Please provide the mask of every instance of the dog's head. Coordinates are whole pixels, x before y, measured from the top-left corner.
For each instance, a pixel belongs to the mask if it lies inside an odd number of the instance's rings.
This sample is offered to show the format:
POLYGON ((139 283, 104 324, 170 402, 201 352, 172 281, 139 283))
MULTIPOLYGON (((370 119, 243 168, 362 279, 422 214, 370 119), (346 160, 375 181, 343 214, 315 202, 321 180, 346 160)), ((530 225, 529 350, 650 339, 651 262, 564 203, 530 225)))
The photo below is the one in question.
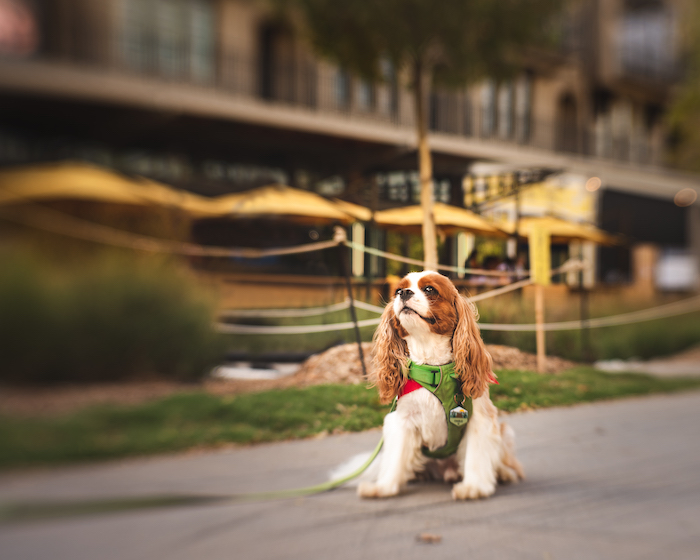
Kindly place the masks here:
POLYGON ((389 402, 399 393, 405 382, 402 371, 408 359, 407 337, 430 333, 450 338, 455 369, 462 382, 463 393, 474 398, 479 397, 484 391, 493 375, 491 358, 484 347, 476 321, 477 316, 475 307, 459 294, 453 283, 447 278, 435 272, 426 271, 419 273, 412 273, 403 278, 399 284, 392 300, 387 305, 374 337, 374 376, 382 402, 389 402))

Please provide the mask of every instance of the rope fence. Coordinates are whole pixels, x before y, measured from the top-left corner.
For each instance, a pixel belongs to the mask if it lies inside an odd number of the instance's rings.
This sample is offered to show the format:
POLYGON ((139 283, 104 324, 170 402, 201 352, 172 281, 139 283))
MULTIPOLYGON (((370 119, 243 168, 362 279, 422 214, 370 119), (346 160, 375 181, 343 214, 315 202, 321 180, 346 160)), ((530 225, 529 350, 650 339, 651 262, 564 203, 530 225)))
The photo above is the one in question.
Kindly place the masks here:
MULTIPOLYGON (((700 295, 687 299, 642 310, 611 316, 591 319, 546 323, 542 325, 543 330, 549 331, 576 330, 586 328, 596 328, 631 324, 681 315, 700 310, 700 295)), ((292 334, 306 334, 339 331, 353 328, 354 322, 345 322, 341 323, 293 326, 261 326, 217 323, 216 327, 217 331, 226 334, 267 334, 271 335, 292 334)), ((534 332, 537 324, 502 324, 478 323, 481 330, 521 332, 534 332)), ((377 326, 381 318, 376 318, 358 321, 358 327, 377 326)), ((370 308, 381 309, 366 303, 355 301, 356 306, 361 309, 360 304, 370 308)))
MULTIPOLYGON (((0 218, 15 223, 74 238, 133 250, 189 256, 224 258, 241 258, 254 259, 312 252, 328 249, 341 245, 399 262, 424 267, 426 262, 389 253, 347 240, 345 230, 337 227, 335 237, 331 240, 293 246, 261 249, 257 248, 234 248, 199 245, 194 243, 175 241, 129 232, 75 217, 53 209, 34 204, 27 209, 19 208, 0 208, 0 218)), ((464 268, 439 264, 437 268, 441 270, 487 276, 520 276, 528 272, 502 271, 464 268)))
MULTIPOLYGON (((390 253, 374 248, 363 245, 346 239, 345 243, 349 248, 361 251, 373 255, 382 257, 386 259, 422 267, 425 268, 425 261, 410 258, 390 253)), ((520 276, 530 274, 526 271, 506 271, 466 268, 448 265, 437 264, 436 269, 450 272, 472 274, 483 276, 520 276)))
MULTIPOLYGON (((313 308, 293 309, 268 309, 234 310, 224 310, 218 315, 222 318, 236 317, 241 318, 294 318, 315 316, 348 309, 350 304, 349 299, 346 298, 343 302, 326 306, 313 308)), ((357 307, 359 302, 354 302, 357 307)))
POLYGON ((14 208, 11 213, 5 209, 0 210, 0 217, 5 220, 47 231, 87 241, 96 242, 117 247, 149 252, 173 254, 184 256, 231 258, 246 258, 253 259, 276 256, 305 253, 328 249, 340 245, 336 239, 290 247, 262 249, 254 248, 235 248, 206 246, 185 242, 174 241, 128 232, 72 216, 52 209, 36 206, 29 211, 14 208))
MULTIPOLYGON (((349 248, 390 260, 423 267, 425 262, 390 253, 347 240, 345 230, 338 227, 332 240, 287 247, 262 249, 206 246, 185 242, 167 240, 128 232, 79 218, 48 208, 33 204, 30 209, 0 209, 0 219, 75 238, 134 250, 202 257, 235 258, 257 258, 314 252, 344 245, 349 248)), ((680 315, 700 310, 700 295, 688 299, 643 310, 606 317, 554 323, 545 323, 541 326, 546 332, 623 325, 680 315)), ((328 324, 289 326, 265 326, 218 323, 214 326, 218 332, 232 334, 305 334, 345 330, 357 327, 376 326, 381 319, 375 318, 358 321, 328 324)), ((348 300, 328 306, 307 309, 229 310, 222 312, 221 318, 297 318, 321 315, 354 307, 379 314, 385 309, 365 302, 348 300)), ((532 284, 532 279, 526 278, 468 298, 474 303, 516 290, 532 284)), ((523 272, 474 269, 438 264, 437 270, 491 276, 522 276, 523 272)), ((495 324, 481 323, 480 328, 484 330, 525 332, 536 330, 536 324, 495 324)), ((573 260, 552 271, 552 275, 586 269, 587 264, 573 260)))
MULTIPOLYGON (((556 331, 626 325, 681 315, 700 310, 700 295, 680 301, 632 312, 612 316, 580 320, 551 323, 543 323, 542 327, 546 331, 556 331)), ((536 324, 487 324, 481 323, 479 327, 483 330, 508 331, 536 331, 536 324)))

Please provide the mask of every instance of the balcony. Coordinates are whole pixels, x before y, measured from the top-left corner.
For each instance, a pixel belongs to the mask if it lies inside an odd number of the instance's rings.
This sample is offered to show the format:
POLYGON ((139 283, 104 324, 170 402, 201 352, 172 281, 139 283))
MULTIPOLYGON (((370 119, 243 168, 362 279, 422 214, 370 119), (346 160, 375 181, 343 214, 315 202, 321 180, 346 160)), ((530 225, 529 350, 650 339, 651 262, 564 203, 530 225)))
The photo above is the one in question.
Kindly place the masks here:
MULTIPOLYGON (((171 44, 166 48, 153 42, 130 43, 123 39, 93 57, 39 54, 25 60, 0 60, 0 90, 20 89, 44 96, 76 96, 95 101, 108 98, 111 103, 152 104, 166 100, 180 111, 189 106, 193 112, 206 112, 211 118, 240 119, 270 127, 281 127, 396 144, 411 142, 414 134, 413 102, 406 90, 393 78, 374 84, 363 81, 342 70, 310 57, 257 57, 240 52, 196 53, 181 45, 171 44)), ((648 163, 658 159, 647 133, 616 133, 595 124, 582 126, 574 119, 546 120, 532 114, 529 93, 485 96, 477 87, 460 91, 436 91, 431 99, 430 130, 446 144, 463 147, 455 150, 468 157, 489 157, 503 147, 536 149, 541 153, 569 154, 633 163, 648 163), (489 147, 491 151, 475 153, 475 147, 489 147)))

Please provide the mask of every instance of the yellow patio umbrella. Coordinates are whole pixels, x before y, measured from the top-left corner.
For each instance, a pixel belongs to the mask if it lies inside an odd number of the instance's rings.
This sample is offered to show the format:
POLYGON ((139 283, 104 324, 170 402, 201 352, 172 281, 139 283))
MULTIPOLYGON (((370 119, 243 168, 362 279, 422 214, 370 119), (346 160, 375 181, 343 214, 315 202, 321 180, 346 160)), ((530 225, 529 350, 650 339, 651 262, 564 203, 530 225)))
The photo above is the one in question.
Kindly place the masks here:
POLYGON ((54 163, 19 167, 0 171, 0 205, 20 204, 30 202, 65 200, 83 200, 150 207, 174 207, 196 216, 212 215, 218 210, 211 200, 188 192, 172 188, 157 182, 140 177, 131 178, 109 170, 88 164, 77 162, 54 163))
POLYGON ((139 176, 138 181, 138 186, 143 189, 140 196, 156 205, 175 207, 180 209, 195 218, 199 218, 215 216, 219 215, 220 209, 214 199, 202 196, 180 189, 176 189, 168 186, 139 176))
POLYGON ((574 240, 590 241, 603 245, 613 245, 618 244, 622 241, 617 237, 595 227, 591 225, 571 222, 555 217, 548 216, 544 217, 524 217, 519 220, 518 229, 518 235, 528 238, 535 227, 540 227, 548 231, 551 237, 552 243, 567 243, 574 240))
POLYGON ((257 188, 249 191, 221 196, 211 200, 216 205, 218 216, 223 217, 239 218, 244 217, 254 218, 275 217, 285 217, 295 221, 306 223, 329 222, 337 222, 350 223, 357 219, 345 212, 336 204, 312 192, 293 188, 283 185, 276 184, 257 188))
POLYGON ((333 201, 341 210, 360 221, 370 221, 372 217, 372 211, 366 207, 338 199, 334 197, 333 201))
MULTIPOLYGON (((461 231, 482 235, 496 237, 506 237, 507 234, 484 218, 467 209, 436 202, 434 206, 434 213, 436 225, 448 234, 461 231)), ((380 211, 374 214, 374 220, 379 226, 411 232, 419 231, 423 223, 423 211, 421 205, 415 205, 380 211)))

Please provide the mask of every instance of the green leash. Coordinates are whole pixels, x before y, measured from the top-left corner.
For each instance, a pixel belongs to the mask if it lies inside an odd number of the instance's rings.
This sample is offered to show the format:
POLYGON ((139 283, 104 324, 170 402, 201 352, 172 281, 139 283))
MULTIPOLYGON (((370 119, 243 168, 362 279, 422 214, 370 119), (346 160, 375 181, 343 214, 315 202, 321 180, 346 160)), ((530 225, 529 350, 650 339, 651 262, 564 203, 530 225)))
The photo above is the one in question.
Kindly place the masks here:
POLYGON ((344 477, 313 486, 295 489, 222 496, 182 496, 174 495, 109 499, 71 502, 41 502, 0 504, 0 523, 12 523, 121 512, 156 508, 237 503, 303 497, 328 491, 336 488, 362 474, 376 458, 383 445, 383 436, 374 451, 362 466, 352 473, 344 477))

